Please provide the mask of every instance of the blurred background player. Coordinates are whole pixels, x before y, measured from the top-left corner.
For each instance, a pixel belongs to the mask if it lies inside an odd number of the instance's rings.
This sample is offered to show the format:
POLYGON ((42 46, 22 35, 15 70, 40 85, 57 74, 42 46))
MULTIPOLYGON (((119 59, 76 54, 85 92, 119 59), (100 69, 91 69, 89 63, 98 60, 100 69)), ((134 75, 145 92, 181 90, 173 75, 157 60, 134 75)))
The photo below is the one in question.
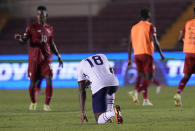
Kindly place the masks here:
POLYGON ((103 124, 109 121, 115 116, 116 118, 117 124, 121 124, 123 121, 122 116, 120 110, 120 106, 116 105, 114 109, 113 108, 114 101, 115 97, 115 92, 117 91, 119 83, 117 78, 114 74, 114 72, 108 61, 106 56, 103 54, 98 54, 91 56, 81 61, 78 67, 78 77, 79 93, 79 97, 81 116, 81 124, 88 121, 85 111, 86 91, 85 89, 87 88, 89 84, 86 84, 86 79, 87 79, 91 82, 92 98, 92 103, 94 115, 97 123, 99 124, 103 124))
MULTIPOLYGON (((151 14, 150 13, 148 9, 142 9, 141 12, 141 16, 142 20, 132 27, 130 34, 130 41, 128 55, 129 53, 128 66, 131 66, 132 62, 131 58, 132 46, 133 48, 135 61, 138 73, 137 83, 142 83, 142 86, 138 87, 133 91, 129 92, 132 98, 134 103, 139 103, 138 96, 138 94, 141 90, 143 94, 143 106, 151 106, 153 105, 150 101, 148 97, 148 88, 153 78, 154 66, 153 58, 154 46, 155 46, 157 50, 160 54, 162 61, 164 58, 164 56, 159 45, 159 43, 156 36, 156 29, 153 24, 149 22, 151 14)), ((140 84, 136 85, 139 86, 140 84)))
MULTIPOLYGON (((182 30, 180 35, 179 40, 184 42, 183 48, 183 52, 186 53, 184 67, 183 71, 184 75, 180 82, 177 90, 177 94, 175 95, 174 96, 174 101, 176 106, 180 106, 182 105, 181 96, 182 92, 185 87, 186 83, 187 83, 191 76, 191 75, 195 73, 195 19, 193 18, 185 23, 183 30, 182 30)), ((195 8, 194 9, 194 17, 195 17, 195 8)))
MULTIPOLYGON (((164 86, 164 85, 154 78, 153 77, 152 82, 157 86, 156 89, 156 94, 159 94, 164 86)), ((136 84, 135 88, 137 88, 134 90, 138 90, 141 91, 142 89, 142 85, 143 87, 141 80, 141 76, 138 75, 137 79, 136 80, 136 84)), ((131 91, 130 94, 131 96, 131 91)))
POLYGON ((156 94, 159 94, 164 86, 165 85, 159 82, 159 81, 154 78, 153 78, 152 82, 157 86, 156 89, 156 94))
POLYGON ((15 38, 18 42, 22 44, 26 42, 28 40, 30 41, 29 48, 29 52, 28 73, 29 78, 30 76, 30 81, 29 94, 30 92, 31 103, 29 107, 29 110, 36 110, 36 105, 37 105, 36 101, 35 92, 35 85, 37 80, 43 75, 46 80, 46 92, 45 103, 43 109, 43 110, 47 111, 51 110, 49 105, 51 100, 53 90, 52 85, 52 79, 51 58, 51 54, 52 56, 51 49, 58 58, 59 64, 59 66, 63 67, 63 63, 62 61, 59 53, 54 42, 53 33, 53 27, 47 24, 46 22, 48 15, 47 10, 45 6, 39 6, 37 9, 37 21, 33 23, 28 26, 24 35, 19 34, 15 34, 15 38))
MULTIPOLYGON (((164 84, 160 83, 154 76, 152 80, 152 81, 156 86, 156 94, 159 94, 164 86, 164 84)), ((143 88, 140 86, 142 86, 141 79, 142 78, 138 75, 136 79, 136 84, 135 88, 143 88)), ((126 70, 132 69, 136 69, 136 67, 134 66, 130 66, 132 67, 127 66, 126 70)), ((138 89, 138 90, 139 90, 140 89, 138 89)))

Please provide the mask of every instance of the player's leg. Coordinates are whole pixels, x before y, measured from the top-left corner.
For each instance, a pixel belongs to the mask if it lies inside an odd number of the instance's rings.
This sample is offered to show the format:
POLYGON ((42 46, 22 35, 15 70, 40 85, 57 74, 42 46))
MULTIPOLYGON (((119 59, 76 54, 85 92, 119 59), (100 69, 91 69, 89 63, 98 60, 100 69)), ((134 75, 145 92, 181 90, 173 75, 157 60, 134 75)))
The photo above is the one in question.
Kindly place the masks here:
POLYGON ((99 124, 103 124, 110 120, 113 116, 114 118, 114 112, 110 111, 106 112, 107 108, 106 110, 107 107, 106 102, 107 91, 107 88, 106 87, 99 90, 99 91, 92 95, 92 102, 93 110, 96 122, 99 124))
POLYGON ((178 87, 177 92, 174 96, 174 101, 176 106, 181 106, 182 104, 181 95, 183 91, 183 89, 184 89, 186 84, 190 78, 191 76, 191 74, 185 74, 183 78, 181 80, 178 87))
MULTIPOLYGON (((161 90, 164 86, 164 85, 160 83, 160 82, 155 79, 155 77, 153 77, 153 80, 152 80, 155 85, 157 86, 156 89, 156 93, 159 94, 161 90)), ((153 67, 154 71, 156 67, 153 61, 153 67)))
POLYGON ((35 92, 35 80, 31 80, 30 83, 29 91, 31 102, 30 107, 29 105, 29 110, 36 110, 37 102, 36 104, 36 99, 35 95, 36 97, 35 92))
POLYGON ((107 88, 105 88, 107 87, 103 88, 96 93, 92 95, 92 102, 93 110, 96 121, 98 124, 102 124, 106 123, 112 119, 115 115, 114 111, 106 111, 107 106, 106 104, 107 88))
POLYGON ((185 87, 185 86, 190 78, 191 76, 191 74, 195 73, 195 53, 186 53, 184 66, 183 73, 185 74, 183 78, 182 78, 180 82, 177 90, 177 94, 175 95, 174 96, 174 101, 176 106, 180 106, 182 105, 181 96, 182 93, 185 87))
POLYGON ((44 110, 46 111, 50 111, 51 110, 50 107, 50 103, 53 92, 52 81, 52 76, 48 75, 50 76, 46 76, 46 87, 45 96, 46 94, 45 99, 44 110))
POLYGON ((35 89, 35 85, 38 69, 38 64, 34 62, 29 60, 28 72, 28 76, 30 79, 29 93, 31 101, 31 103, 29 107, 29 110, 36 110, 36 104, 37 106, 36 101, 35 89))
POLYGON ((143 86, 142 94, 143 96, 143 106, 152 106, 153 105, 150 101, 148 97, 148 89, 150 85, 152 77, 153 77, 153 74, 152 73, 149 73, 145 74, 145 75, 143 79, 143 84, 142 82, 143 86))
POLYGON ((154 78, 153 79, 153 83, 157 86, 156 89, 156 93, 159 94, 161 90, 164 86, 163 84, 162 84, 154 78))
POLYGON ((142 80, 144 76, 144 69, 143 71, 144 68, 142 58, 143 60, 142 55, 137 55, 139 56, 135 56, 136 68, 137 68, 138 76, 136 80, 136 86, 135 84, 136 88, 135 89, 138 93, 142 91, 142 85, 143 87, 142 82, 142 80))
POLYGON ((135 89, 129 92, 128 92, 130 96, 132 99, 133 103, 138 104, 139 103, 138 94, 141 90, 142 92, 142 86, 141 82, 142 74, 141 72, 138 72, 138 76, 136 80, 136 85, 135 89))
POLYGON ((150 85, 151 81, 153 78, 154 66, 152 65, 154 65, 152 56, 146 55, 144 55, 143 59, 143 63, 142 63, 144 66, 143 65, 144 69, 144 76, 142 82, 143 86, 143 90, 142 93, 144 101, 143 102, 143 106, 152 106, 152 104, 149 100, 148 95, 148 89, 150 85))
POLYGON ((177 94, 181 94, 183 90, 184 89, 186 84, 190 78, 191 76, 191 74, 185 74, 183 78, 181 80, 178 87, 177 94))
MULTIPOLYGON (((112 101, 112 105, 109 105, 107 102, 107 111, 113 111, 114 109, 115 115, 117 125, 118 124, 122 124, 123 122, 122 113, 121 115, 120 106, 119 105, 115 105, 115 107, 113 108, 114 101, 112 101), (110 108, 111 106, 111 110, 110 108)), ((108 92, 107 95, 111 95, 109 96, 115 95, 115 94, 118 89, 118 87, 116 86, 110 86, 112 87, 107 87, 108 92)))
POLYGON ((120 107, 121 106, 117 105, 113 108, 115 109, 111 111, 107 111, 102 113, 96 113, 95 116, 97 119, 97 123, 100 124, 104 124, 110 121, 112 122, 112 119, 115 115, 117 125, 118 124, 122 124, 123 122, 122 113, 121 115, 120 107))
POLYGON ((136 67, 138 74, 138 76, 136 80, 136 84, 135 89, 129 92, 129 94, 131 97, 134 103, 137 104, 139 103, 138 94, 138 93, 142 91, 142 84, 141 80, 142 82, 143 73, 142 60, 141 62, 142 56, 140 55, 135 55, 135 59, 136 67))
POLYGON ((46 80, 46 85, 45 98, 45 102, 43 110, 45 111, 49 111, 51 110, 50 107, 50 103, 52 96, 53 92, 52 81, 52 69, 50 65, 50 62, 46 61, 46 62, 42 64, 41 69, 41 71, 46 80))
POLYGON ((36 81, 35 86, 35 91, 36 95, 41 95, 42 94, 41 89, 41 84, 43 80, 43 77, 40 78, 40 79, 36 81))
POLYGON ((113 108, 115 97, 115 93, 111 94, 112 95, 108 94, 107 93, 106 99, 107 107, 107 111, 109 111, 113 110, 113 108))
POLYGON ((107 111, 111 111, 115 108, 113 108, 115 97, 115 93, 118 89, 118 87, 116 86, 112 86, 114 87, 108 87, 108 92, 106 97, 107 111))
MULTIPOLYGON (((115 110, 113 110, 107 111, 106 97, 108 93, 109 87, 104 87, 106 88, 103 88, 96 93, 92 96, 92 102, 94 115, 96 120, 98 124, 102 124, 107 123, 107 122, 112 120, 112 119, 115 115, 115 110)), ((114 88, 110 90, 114 90, 117 88, 115 87, 111 87, 109 88, 114 88)), ((110 95, 112 95, 111 93, 110 95)))
POLYGON ((141 83, 141 79, 143 74, 140 72, 138 72, 138 75, 136 79, 136 83, 135 88, 136 86, 135 90, 139 93, 142 89, 141 83))

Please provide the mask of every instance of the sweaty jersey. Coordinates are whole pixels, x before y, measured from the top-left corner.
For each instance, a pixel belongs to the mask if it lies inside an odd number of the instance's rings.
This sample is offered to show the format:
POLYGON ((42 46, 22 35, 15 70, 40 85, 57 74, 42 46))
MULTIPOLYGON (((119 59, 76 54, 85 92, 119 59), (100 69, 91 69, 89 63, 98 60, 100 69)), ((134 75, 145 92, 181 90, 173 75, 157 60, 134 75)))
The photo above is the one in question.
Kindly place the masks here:
POLYGON ((46 24, 43 26, 41 26, 38 22, 34 22, 36 23, 31 24, 27 27, 26 32, 25 31, 24 36, 30 39, 29 52, 29 60, 38 62, 38 63, 43 61, 45 60, 49 60, 51 59, 50 42, 50 41, 53 37, 53 27, 47 24, 46 24))
POLYGON ((104 54, 98 54, 91 56, 81 61, 78 67, 78 81, 81 81, 86 79, 87 77, 91 83, 91 86, 92 94, 94 94, 101 89, 105 87, 112 86, 118 86, 119 84, 118 80, 115 76, 115 75, 111 73, 110 68, 111 67, 107 58, 104 54))
POLYGON ((184 43, 183 52, 188 53, 195 53, 195 19, 194 19, 187 21, 183 29, 184 43))
POLYGON ((156 30, 152 23, 151 23, 147 21, 140 21, 140 22, 133 26, 131 30, 130 36, 131 36, 132 45, 134 52, 135 55, 146 54, 151 55, 152 57, 154 50, 154 46, 153 42, 151 38, 151 35, 156 35, 156 30))

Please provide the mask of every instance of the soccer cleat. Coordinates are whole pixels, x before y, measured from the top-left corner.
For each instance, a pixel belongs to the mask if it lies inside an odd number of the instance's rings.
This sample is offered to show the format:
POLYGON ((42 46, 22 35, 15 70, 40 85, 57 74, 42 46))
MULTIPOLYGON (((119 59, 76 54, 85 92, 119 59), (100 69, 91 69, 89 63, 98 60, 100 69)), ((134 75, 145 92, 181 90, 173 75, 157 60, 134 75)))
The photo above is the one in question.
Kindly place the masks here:
POLYGON ((114 120, 110 119, 105 123, 113 123, 113 121, 114 120))
POLYGON ((176 94, 175 96, 174 94, 174 102, 176 106, 182 106, 181 95, 180 94, 176 94))
POLYGON ((150 99, 144 99, 143 104, 143 106, 153 106, 153 104, 148 100, 150 99))
POLYGON ((159 94, 162 89, 164 85, 160 84, 162 85, 160 85, 157 87, 156 88, 156 94, 159 94))
POLYGON ((115 116, 117 125, 118 124, 122 124, 123 122, 122 114, 121 114, 120 110, 120 106, 118 105, 117 104, 114 108, 115 116))
POLYGON ((132 99, 133 103, 138 104, 139 104, 138 95, 136 91, 130 91, 129 94, 132 99))
POLYGON ((51 109, 49 105, 44 104, 44 106, 43 110, 46 111, 51 111, 51 109))
POLYGON ((34 111, 32 110, 36 110, 37 104, 38 103, 31 103, 29 107, 29 110, 34 111))

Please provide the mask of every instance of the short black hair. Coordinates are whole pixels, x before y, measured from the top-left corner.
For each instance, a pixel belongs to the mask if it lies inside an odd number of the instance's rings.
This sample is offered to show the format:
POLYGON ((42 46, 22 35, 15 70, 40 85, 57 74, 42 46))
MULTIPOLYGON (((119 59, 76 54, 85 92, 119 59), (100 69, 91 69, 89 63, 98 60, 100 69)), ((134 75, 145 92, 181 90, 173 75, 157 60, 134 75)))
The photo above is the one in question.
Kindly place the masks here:
POLYGON ((195 14, 195 7, 193 9, 195 14))
POLYGON ((47 10, 46 6, 41 6, 43 5, 39 6, 38 5, 37 10, 47 11, 47 10))
POLYGON ((146 19, 150 17, 149 14, 150 10, 149 12, 149 9, 145 8, 143 10, 142 8, 140 14, 142 18, 146 19))

